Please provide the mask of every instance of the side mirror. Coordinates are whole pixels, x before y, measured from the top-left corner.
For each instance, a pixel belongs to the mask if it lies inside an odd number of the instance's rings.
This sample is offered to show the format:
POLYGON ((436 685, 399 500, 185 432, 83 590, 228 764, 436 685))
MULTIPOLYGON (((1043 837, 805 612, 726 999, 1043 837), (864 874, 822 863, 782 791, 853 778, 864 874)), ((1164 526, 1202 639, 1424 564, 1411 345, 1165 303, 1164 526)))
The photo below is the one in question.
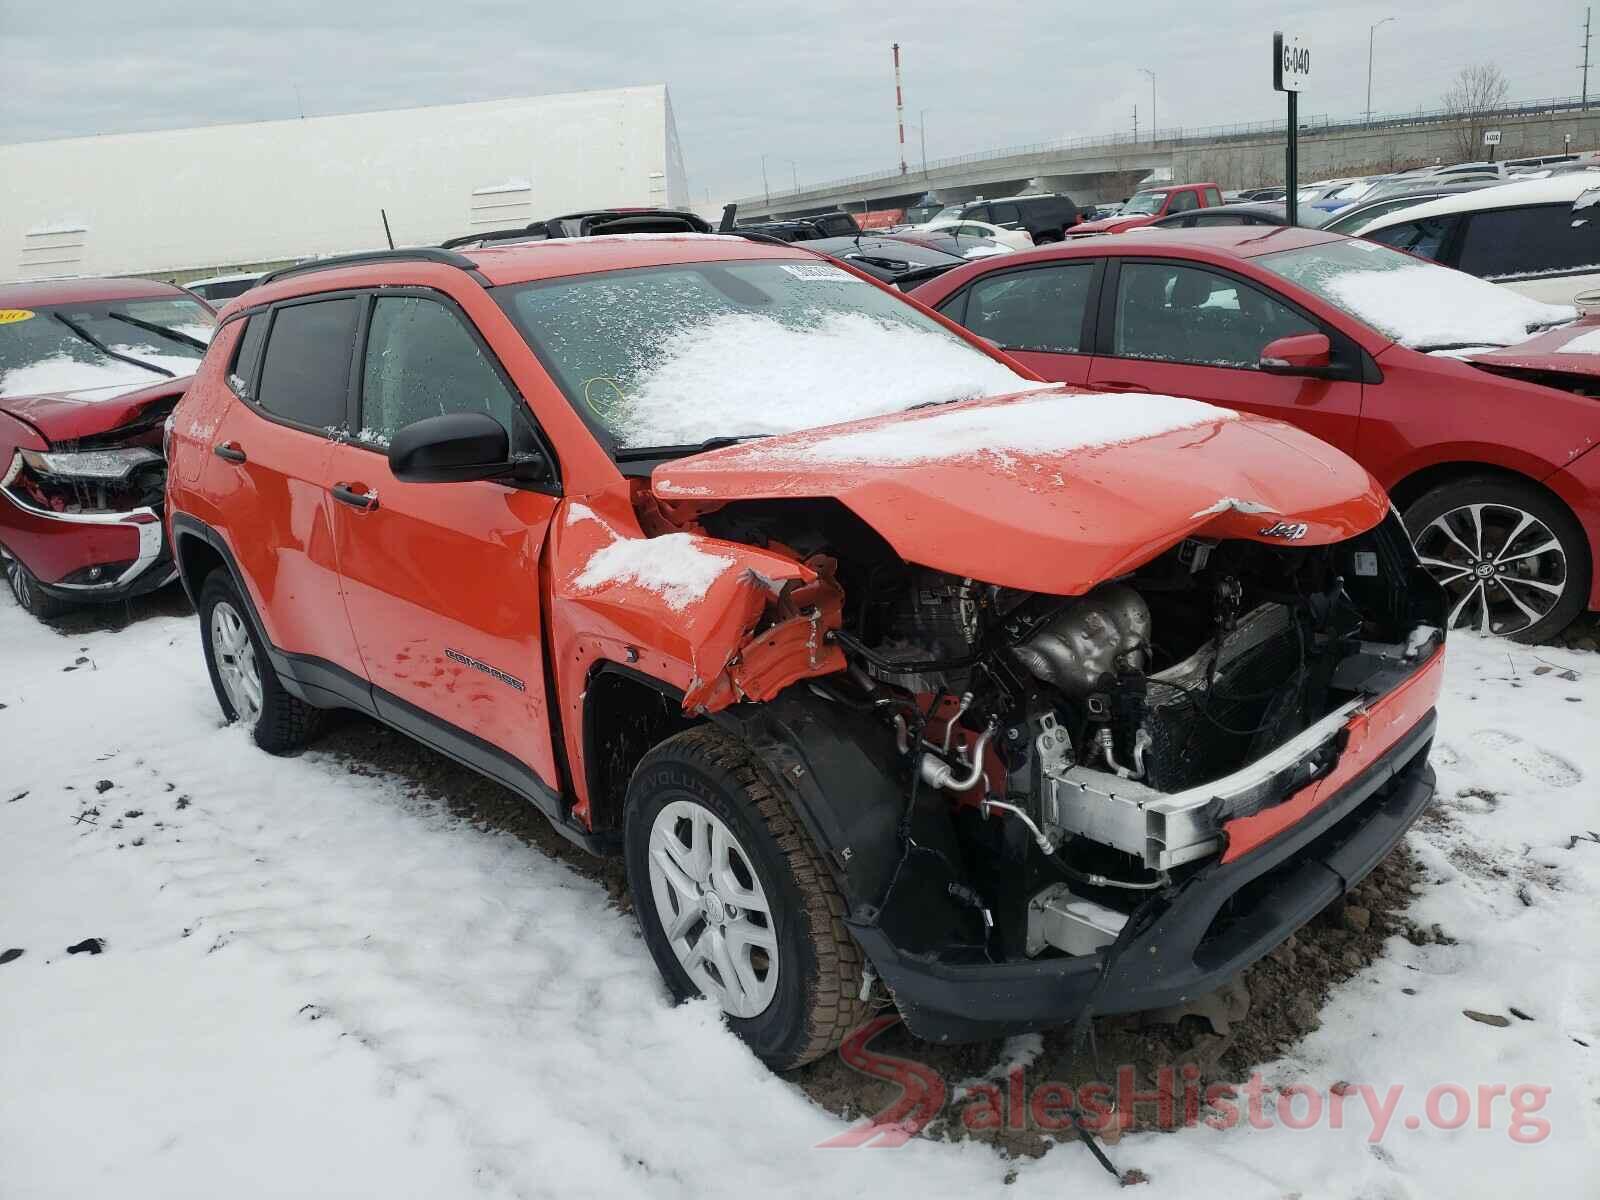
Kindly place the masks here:
POLYGON ((1264 347, 1260 354, 1258 365, 1263 372, 1284 375, 1318 374, 1331 368, 1331 346, 1328 336, 1318 333, 1286 336, 1275 340, 1264 347))
POLYGON ((463 412, 425 418, 404 427, 393 436, 388 453, 390 470, 396 479, 409 482, 457 482, 503 478, 519 473, 519 465, 511 460, 509 435, 499 421, 482 412, 463 412))

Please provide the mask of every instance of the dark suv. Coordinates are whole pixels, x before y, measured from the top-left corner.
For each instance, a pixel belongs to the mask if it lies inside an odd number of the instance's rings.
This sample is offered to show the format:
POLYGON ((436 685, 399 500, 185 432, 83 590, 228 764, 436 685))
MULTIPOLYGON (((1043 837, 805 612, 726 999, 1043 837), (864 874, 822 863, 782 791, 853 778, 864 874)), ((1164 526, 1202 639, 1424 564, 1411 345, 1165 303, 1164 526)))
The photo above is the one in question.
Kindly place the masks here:
POLYGON ((1024 229, 1031 234, 1036 245, 1063 240, 1066 229, 1078 223, 1081 218, 1078 205, 1066 194, 1037 195, 1004 197, 991 200, 976 201, 960 208, 959 219, 983 221, 999 226, 1024 229))

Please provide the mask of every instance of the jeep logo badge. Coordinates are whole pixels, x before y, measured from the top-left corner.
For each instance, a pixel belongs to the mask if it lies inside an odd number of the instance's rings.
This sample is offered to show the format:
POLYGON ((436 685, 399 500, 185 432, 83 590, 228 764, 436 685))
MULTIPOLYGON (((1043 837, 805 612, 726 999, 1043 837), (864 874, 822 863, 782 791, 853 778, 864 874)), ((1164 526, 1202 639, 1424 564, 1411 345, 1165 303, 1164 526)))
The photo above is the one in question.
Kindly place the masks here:
POLYGON ((1260 536, 1278 538, 1289 540, 1302 540, 1308 532, 1308 525, 1304 523, 1287 522, 1281 521, 1263 528, 1259 532, 1260 536))

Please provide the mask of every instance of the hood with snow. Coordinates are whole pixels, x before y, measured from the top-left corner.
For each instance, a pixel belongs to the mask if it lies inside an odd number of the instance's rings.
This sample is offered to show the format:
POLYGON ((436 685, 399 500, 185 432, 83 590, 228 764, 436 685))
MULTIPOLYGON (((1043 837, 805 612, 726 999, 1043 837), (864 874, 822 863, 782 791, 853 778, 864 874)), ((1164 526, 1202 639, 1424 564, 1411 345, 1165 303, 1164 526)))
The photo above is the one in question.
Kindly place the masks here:
POLYGON ((143 386, 120 385, 107 394, 107 389, 52 394, 0 396, 0 411, 16 418, 31 427, 49 442, 58 443, 96 435, 138 423, 151 410, 169 406, 186 391, 193 376, 179 376, 143 386))
POLYGON ((1333 543, 1373 527, 1388 511, 1387 497, 1367 472, 1343 453, 1287 424, 1189 400, 1159 395, 1106 395, 1057 388, 957 403, 756 440, 665 463, 653 471, 652 489, 664 501, 714 505, 733 500, 832 497, 856 513, 909 562, 999 585, 1060 595, 1076 594, 1142 564, 1191 534, 1301 545, 1333 543))

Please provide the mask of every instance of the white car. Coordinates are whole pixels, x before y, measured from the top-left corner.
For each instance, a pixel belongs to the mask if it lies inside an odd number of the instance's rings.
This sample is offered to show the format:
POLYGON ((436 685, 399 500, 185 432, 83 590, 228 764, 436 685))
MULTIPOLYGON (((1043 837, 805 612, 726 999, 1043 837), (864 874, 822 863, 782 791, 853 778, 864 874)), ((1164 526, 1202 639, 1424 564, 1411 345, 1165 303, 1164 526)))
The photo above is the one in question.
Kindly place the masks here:
POLYGON ((1600 205, 1600 173, 1582 171, 1451 195, 1399 209, 1359 229, 1359 235, 1506 286, 1543 302, 1573 304, 1581 294, 1600 290, 1600 205))
POLYGON ((971 238, 983 238, 993 240, 1013 250, 1031 249, 1035 244, 1031 233, 1024 229, 1014 229, 985 222, 967 219, 963 220, 936 220, 917 228, 925 232, 937 233, 962 239, 971 238))

